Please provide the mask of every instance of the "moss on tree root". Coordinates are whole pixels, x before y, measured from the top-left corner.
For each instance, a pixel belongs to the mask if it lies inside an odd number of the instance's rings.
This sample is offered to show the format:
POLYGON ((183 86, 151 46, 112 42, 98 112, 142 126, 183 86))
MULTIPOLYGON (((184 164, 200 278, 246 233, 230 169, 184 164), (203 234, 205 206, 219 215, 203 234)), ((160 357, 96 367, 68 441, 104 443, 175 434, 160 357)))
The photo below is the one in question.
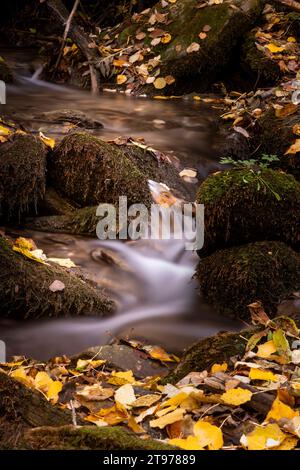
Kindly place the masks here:
POLYGON ((164 443, 151 439, 142 439, 134 434, 119 426, 99 428, 95 426, 85 426, 81 427, 69 426, 56 427, 58 428, 45 427, 33 429, 29 431, 24 435, 27 443, 31 449, 40 450, 44 449, 53 450, 119 450, 171 450, 176 448, 164 443))
POLYGON ((46 265, 31 260, 12 250, 11 244, 4 238, 0 236, 0 258, 1 272, 0 295, 0 316, 21 319, 47 317, 61 317, 83 315, 105 316, 114 310, 114 303, 107 298, 103 292, 90 283, 69 271, 56 265, 46 265), (66 286, 62 291, 53 292, 48 288, 56 280, 60 281, 66 286))
POLYGON ((241 246, 218 251, 200 261, 197 269, 196 276, 199 281, 200 288, 206 300, 215 306, 219 312, 231 316, 249 319, 249 314, 247 305, 255 301, 261 301, 268 313, 275 316, 278 304, 294 291, 300 288, 300 255, 281 242, 257 242, 241 246))
POLYGON ((46 154, 44 145, 39 139, 31 135, 19 134, 14 134, 8 141, 0 145, 0 172, 1 176, 0 183, 0 216, 7 218, 19 218, 22 213, 28 212, 32 206, 36 211, 38 202, 44 197, 45 190, 46 154))
POLYGON ((260 240, 279 240, 297 248, 300 242, 300 230, 299 226, 300 214, 300 185, 293 176, 277 171, 266 169, 261 171, 260 179, 248 170, 231 170, 218 173, 210 176, 201 184, 197 196, 197 202, 205 205, 205 231, 204 246, 199 252, 199 256, 204 256, 218 249, 260 240))
POLYGON ((119 196, 127 196, 128 204, 143 203, 147 205, 151 204, 151 196, 145 176, 133 162, 123 154, 117 146, 104 142, 89 134, 83 133, 75 133, 65 137, 55 151, 49 165, 49 172, 52 185, 64 195, 81 206, 92 206, 103 202, 117 204, 119 196))

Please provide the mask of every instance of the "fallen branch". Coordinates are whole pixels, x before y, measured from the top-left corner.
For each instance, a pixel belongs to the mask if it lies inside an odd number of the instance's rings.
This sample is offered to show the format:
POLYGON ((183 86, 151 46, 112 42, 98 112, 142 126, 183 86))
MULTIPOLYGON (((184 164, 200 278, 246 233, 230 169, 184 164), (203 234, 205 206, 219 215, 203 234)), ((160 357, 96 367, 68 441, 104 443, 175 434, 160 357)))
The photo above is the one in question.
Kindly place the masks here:
POLYGON ((300 2, 298 2, 294 0, 276 0, 276 3, 279 3, 286 6, 287 7, 299 13, 300 13, 300 2))
MULTIPOLYGON (((64 25, 68 24, 69 28, 67 32, 74 42, 78 47, 86 58, 90 68, 91 88, 92 92, 95 94, 99 92, 100 76, 99 71, 96 69, 95 64, 99 58, 95 51, 90 47, 90 42, 88 36, 85 32, 83 32, 72 18, 68 11, 60 0, 48 0, 47 4, 50 9, 55 15, 60 22, 64 25)), ((75 4, 73 8, 74 11, 75 4)))
POLYGON ((55 65, 55 69, 57 68, 61 60, 64 48, 73 18, 76 12, 77 8, 79 4, 79 0, 75 0, 72 10, 66 23, 65 29, 63 37, 63 43, 62 41, 60 52, 55 65))

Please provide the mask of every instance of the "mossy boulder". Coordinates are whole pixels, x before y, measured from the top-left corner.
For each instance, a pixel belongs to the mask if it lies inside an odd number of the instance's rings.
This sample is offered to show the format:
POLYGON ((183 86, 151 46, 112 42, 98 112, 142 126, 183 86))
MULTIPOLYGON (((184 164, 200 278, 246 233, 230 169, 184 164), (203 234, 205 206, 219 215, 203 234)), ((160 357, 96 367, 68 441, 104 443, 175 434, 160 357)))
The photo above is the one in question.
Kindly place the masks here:
POLYGON ((1 176, 0 183, 0 215, 7 219, 12 218, 20 218, 21 214, 28 212, 32 207, 36 212, 38 203, 43 197, 45 192, 46 154, 45 147, 41 140, 31 135, 14 133, 7 142, 0 144, 0 172, 1 176))
POLYGON ((282 242, 267 242, 263 241, 217 251, 199 262, 196 274, 202 294, 207 301, 215 306, 218 311, 229 316, 249 319, 249 313, 247 305, 256 301, 261 301, 268 313, 272 315, 276 314, 278 304, 294 291, 300 288, 300 255, 282 242))
POLYGON ((13 81, 13 76, 12 72, 7 64, 4 59, 0 56, 0 80, 4 81, 6 83, 12 83, 13 81))
POLYGON ((52 185, 65 196, 82 207, 96 205, 100 203, 118 204, 120 196, 127 196, 128 204, 143 203, 147 205, 151 204, 151 196, 146 177, 134 163, 124 155, 117 145, 107 143, 87 133, 74 133, 64 138, 49 161, 49 173, 52 185))
POLYGON ((6 317, 18 319, 34 319, 42 317, 62 317, 83 315, 98 316, 105 316, 114 311, 114 303, 99 289, 93 284, 82 279, 78 274, 54 264, 43 264, 30 259, 13 250, 11 242, 4 237, 0 237, 0 264, 2 277, 0 287, 0 317, 6 317), (56 280, 61 281, 65 286, 63 290, 52 292, 49 287, 56 280))
POLYGON ((264 86, 276 84, 282 76, 282 73, 278 64, 278 61, 272 59, 266 55, 266 53, 256 47, 256 39, 255 35, 256 29, 246 35, 241 51, 241 65, 248 76, 256 86, 264 86))
POLYGON ((159 1, 148 14, 142 15, 132 22, 129 27, 124 27, 119 36, 119 46, 127 45, 136 41, 136 31, 144 31, 147 36, 143 41, 146 46, 150 46, 153 56, 161 55, 160 77, 171 75, 175 78, 175 82, 161 90, 157 90, 152 86, 145 86, 145 92, 152 94, 178 94, 191 91, 202 91, 208 88, 216 79, 228 64, 234 53, 235 47, 247 30, 251 28, 261 9, 263 3, 259 0, 234 0, 230 3, 207 5, 203 8, 199 8, 199 0, 183 0, 170 4, 164 9, 159 1), (171 35, 171 40, 167 43, 161 43, 155 46, 150 45, 152 39, 149 35, 149 19, 157 13, 167 15, 166 21, 157 20, 154 27, 162 29, 171 35), (194 52, 187 53, 187 49, 194 41, 201 47, 194 52), (211 28, 204 39, 199 39, 199 34, 207 25, 211 28))
POLYGON ((300 181, 300 152, 296 152, 295 154, 284 154, 299 136, 294 133, 295 126, 300 123, 300 104, 297 108, 296 105, 293 111, 291 108, 291 114, 283 117, 277 117, 276 112, 273 108, 266 111, 257 122, 253 145, 257 148, 259 145, 259 152, 279 155, 281 167, 285 169, 290 173, 294 175, 296 179, 300 181))
POLYGON ((199 256, 204 256, 218 249, 259 240, 280 240, 296 248, 299 247, 300 241, 300 185, 293 176, 282 172, 269 169, 258 170, 240 169, 234 169, 226 171, 218 172, 210 176, 201 184, 197 194, 197 203, 205 205, 205 227, 204 246, 199 252, 199 256))

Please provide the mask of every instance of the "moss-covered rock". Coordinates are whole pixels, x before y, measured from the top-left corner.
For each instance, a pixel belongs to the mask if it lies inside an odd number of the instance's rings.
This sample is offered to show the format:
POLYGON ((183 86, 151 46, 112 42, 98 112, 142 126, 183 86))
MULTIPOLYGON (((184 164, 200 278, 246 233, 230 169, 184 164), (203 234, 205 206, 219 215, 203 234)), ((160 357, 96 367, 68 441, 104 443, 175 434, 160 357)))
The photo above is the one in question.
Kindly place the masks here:
POLYGON ((197 196, 197 202, 205 205, 205 228, 204 247, 200 250, 199 255, 204 256, 211 253, 217 249, 260 240, 279 240, 298 248, 300 241, 300 185, 293 176, 282 172, 269 169, 258 170, 234 169, 210 175, 200 186, 197 196))
POLYGON ((260 300, 270 315, 276 314, 278 304, 294 291, 300 288, 300 255, 282 242, 257 242, 218 251, 200 261, 197 268, 196 277, 199 282, 201 291, 205 299, 216 307, 218 311, 227 315, 242 318, 249 318, 248 304, 260 300))
POLYGON ((257 148, 259 145, 259 152, 279 155, 281 162, 281 167, 285 169, 290 173, 294 175, 297 180, 300 180, 300 152, 293 154, 284 154, 300 135, 296 135, 294 131, 294 126, 300 123, 300 104, 291 115, 283 117, 277 117, 273 108, 266 111, 259 120, 258 119, 253 145, 257 148))
POLYGON ((56 265, 47 265, 31 260, 19 253, 13 251, 11 243, 6 238, 0 237, 0 260, 1 272, 0 297, 0 316, 19 319, 47 317, 61 317, 82 315, 105 316, 114 310, 114 303, 106 297, 104 293, 93 284, 83 280, 78 275, 56 265), (61 281, 65 287, 62 291, 53 292, 49 289, 50 285, 57 280, 61 281))
POLYGON ((20 214, 28 212, 32 208, 37 209, 37 205, 44 195, 45 189, 46 155, 45 148, 42 142, 37 138, 31 135, 21 134, 16 133, 6 142, 0 145, 0 172, 1 176, 0 183, 0 216, 7 218, 20 218, 20 214))
POLYGON ((282 73, 278 64, 278 61, 273 60, 262 51, 257 48, 256 43, 255 30, 247 34, 244 41, 241 51, 241 65, 247 74, 247 75, 253 82, 257 86, 275 85, 281 77, 282 73))
POLYGON ((87 133, 75 133, 65 137, 55 151, 49 163, 49 172, 52 185, 64 195, 81 206, 92 206, 101 203, 108 203, 117 204, 119 196, 127 196, 128 204, 143 203, 147 205, 151 204, 151 197, 146 178, 136 165, 115 145, 107 143, 87 133))
POLYGON ((9 67, 3 58, 0 55, 0 80, 4 81, 6 83, 12 83, 13 81, 13 75, 9 67))
MULTIPOLYGON (((162 7, 161 2, 157 2, 149 14, 143 15, 135 22, 131 22, 130 26, 122 30, 119 36, 120 45, 127 44, 135 40, 137 30, 145 32, 147 36, 144 41, 145 45, 150 45, 151 39, 148 32, 149 24, 149 17, 157 12, 163 14, 167 14, 167 24, 157 22, 154 26, 161 27, 173 37, 169 43, 162 43, 151 47, 154 56, 161 56, 160 76, 172 75, 176 81, 158 92, 171 95, 195 90, 200 91, 205 90, 216 78, 229 62, 240 39, 246 31, 250 29, 261 10, 262 2, 258 0, 234 0, 231 4, 227 3, 208 5, 203 8, 199 8, 199 0, 182 0, 169 5, 166 9, 162 7), (205 39, 199 40, 199 34, 207 24, 211 27, 205 39), (186 50, 194 41, 200 45, 200 50, 190 53, 186 50)), ((157 90, 152 86, 146 87, 147 93, 157 94, 157 90)))

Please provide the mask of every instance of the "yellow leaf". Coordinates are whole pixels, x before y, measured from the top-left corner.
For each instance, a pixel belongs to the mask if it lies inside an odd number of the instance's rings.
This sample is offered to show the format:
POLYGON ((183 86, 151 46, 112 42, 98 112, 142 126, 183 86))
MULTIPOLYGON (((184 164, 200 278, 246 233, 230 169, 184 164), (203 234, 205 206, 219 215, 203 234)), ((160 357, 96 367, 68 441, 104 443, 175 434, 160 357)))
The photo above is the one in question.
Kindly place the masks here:
POLYGON ((258 349, 256 355, 261 358, 269 358, 271 355, 272 354, 276 352, 276 348, 274 342, 272 340, 265 342, 265 343, 258 346, 258 349))
POLYGON ((14 362, 0 363, 2 367, 6 367, 11 368, 21 366, 24 362, 24 360, 16 362, 14 362))
POLYGON ((165 88, 167 84, 165 79, 161 77, 158 77, 153 83, 154 87, 157 89, 161 89, 165 88))
POLYGON ((161 396, 160 395, 150 394, 149 395, 145 395, 141 396, 134 401, 131 405, 133 407, 149 407, 151 406, 159 400, 160 400, 161 396))
POLYGON ((38 372, 35 378, 35 384, 36 388, 37 388, 45 393, 47 393, 48 389, 52 383, 53 381, 50 377, 46 372, 40 371, 42 372, 38 372))
POLYGON ((135 395, 134 390, 131 384, 125 384, 120 387, 115 393, 115 401, 119 403, 125 407, 125 408, 132 404, 136 399, 135 395))
POLYGON ((6 126, 0 125, 0 135, 8 135, 12 134, 12 131, 8 128, 6 126))
POLYGON ((152 359, 156 359, 161 361, 164 362, 175 362, 176 360, 172 357, 162 348, 158 346, 146 345, 141 348, 148 353, 152 359))
POLYGON ((145 433, 145 431, 142 426, 137 423, 135 418, 132 416, 130 416, 127 423, 128 426, 134 433, 139 434, 145 433))
POLYGON ((55 140, 51 138, 47 137, 41 132, 39 132, 39 136, 41 140, 42 140, 44 144, 52 149, 54 148, 55 144, 55 140))
POLYGON ((239 387, 237 388, 233 388, 228 390, 224 393, 221 396, 222 401, 227 404, 232 405, 238 406, 251 400, 252 394, 252 392, 248 390, 239 387))
POLYGON ((297 135, 300 135, 300 124, 295 124, 293 127, 293 133, 297 135))
POLYGON ((176 407, 180 405, 188 396, 188 394, 184 392, 179 392, 179 393, 173 396, 166 401, 161 405, 161 407, 165 407, 174 406, 176 407))
POLYGON ((120 74, 119 76, 118 74, 116 80, 118 85, 124 84, 127 80, 127 79, 126 75, 120 74))
POLYGON ((48 258, 48 261, 52 262, 59 265, 60 266, 68 268, 75 268, 76 266, 76 264, 69 258, 48 258))
POLYGON ((112 373, 110 379, 109 378, 108 383, 116 385, 123 385, 129 383, 133 384, 135 381, 133 374, 131 370, 124 372, 118 372, 112 371, 112 373))
POLYGON ((20 237, 15 240, 15 244, 14 245, 27 250, 33 250, 35 247, 33 242, 31 239, 27 239, 23 237, 20 237))
POLYGON ((113 396, 115 391, 111 388, 104 388, 98 383, 95 384, 85 386, 81 389, 77 389, 76 394, 77 398, 80 400, 81 397, 88 401, 99 401, 107 399, 113 396))
POLYGON ((289 436, 284 439, 284 441, 277 447, 273 449, 276 450, 291 450, 295 448, 297 444, 299 439, 297 437, 289 436))
POLYGON ((277 380, 277 378, 275 374, 274 374, 270 371, 260 369, 252 368, 251 368, 249 373, 249 377, 252 381, 253 380, 274 381, 275 383, 277 380))
POLYGON ((175 79, 172 75, 169 75, 165 77, 166 83, 169 85, 173 84, 176 80, 175 79))
POLYGON ((161 429, 165 428, 166 426, 182 419, 185 412, 185 410, 179 408, 157 419, 153 420, 150 421, 150 425, 152 428, 157 427, 161 429))
POLYGON ((300 152, 300 139, 296 139, 296 140, 289 148, 285 153, 285 155, 290 154, 297 154, 295 153, 300 152))
POLYGON ((290 420, 294 418, 299 416, 299 412, 295 411, 289 406, 285 404, 277 397, 274 401, 270 410, 268 414, 267 413, 266 421, 274 420, 277 421, 283 418, 289 419, 290 420))
POLYGON ((96 368, 101 366, 102 365, 107 361, 105 360, 90 360, 92 359, 86 360, 78 359, 76 367, 76 369, 81 371, 85 369, 86 368, 92 368, 96 369, 96 368))
POLYGON ((270 43, 266 45, 266 46, 271 53, 276 53, 281 52, 285 49, 284 48, 283 46, 278 46, 273 43, 270 43))
POLYGON ((273 448, 279 446, 283 442, 286 437, 286 435, 282 432, 277 424, 268 424, 266 427, 256 426, 254 430, 250 433, 241 437, 240 441, 243 447, 249 450, 264 450, 273 448))
POLYGON ((23 383, 27 386, 32 388, 36 386, 35 385, 33 378, 27 375, 25 370, 24 367, 21 367, 11 372, 10 376, 19 381, 23 383))
POLYGON ((47 393, 47 397, 53 404, 57 403, 58 399, 59 392, 61 391, 63 386, 61 382, 59 381, 52 381, 49 386, 48 389, 47 393))
POLYGON ((175 446, 179 447, 185 450, 203 450, 203 446, 202 448, 200 445, 197 437, 193 436, 189 436, 185 439, 176 438, 172 439, 169 439, 168 443, 175 446))
POLYGON ((201 101, 201 97, 197 95, 196 95, 192 97, 194 98, 193 99, 196 101, 201 101))
POLYGON ((171 41, 172 37, 169 33, 165 33, 161 38, 161 42, 165 44, 169 43, 171 41))
MULTIPOLYGON (((41 258, 35 255, 33 251, 30 251, 24 248, 20 248, 20 247, 14 245, 13 247, 13 251, 21 253, 24 256, 30 259, 40 263, 45 264, 43 258, 41 258)), ((41 250, 34 250, 39 252, 41 250)))
POLYGON ((295 43, 296 41, 295 37, 289 36, 291 37, 288 37, 287 41, 291 43, 295 43))
POLYGON ((286 105, 275 109, 275 113, 276 117, 286 117, 293 114, 297 112, 298 106, 293 104, 294 103, 289 103, 286 105))
POLYGON ((223 437, 222 432, 220 428, 205 421, 199 420, 194 426, 194 433, 198 440, 200 447, 208 447, 209 450, 217 450, 223 447, 223 437))
POLYGON ((226 362, 225 362, 221 364, 214 364, 211 368, 211 373, 213 374, 219 372, 225 372, 227 370, 228 366, 226 362))

